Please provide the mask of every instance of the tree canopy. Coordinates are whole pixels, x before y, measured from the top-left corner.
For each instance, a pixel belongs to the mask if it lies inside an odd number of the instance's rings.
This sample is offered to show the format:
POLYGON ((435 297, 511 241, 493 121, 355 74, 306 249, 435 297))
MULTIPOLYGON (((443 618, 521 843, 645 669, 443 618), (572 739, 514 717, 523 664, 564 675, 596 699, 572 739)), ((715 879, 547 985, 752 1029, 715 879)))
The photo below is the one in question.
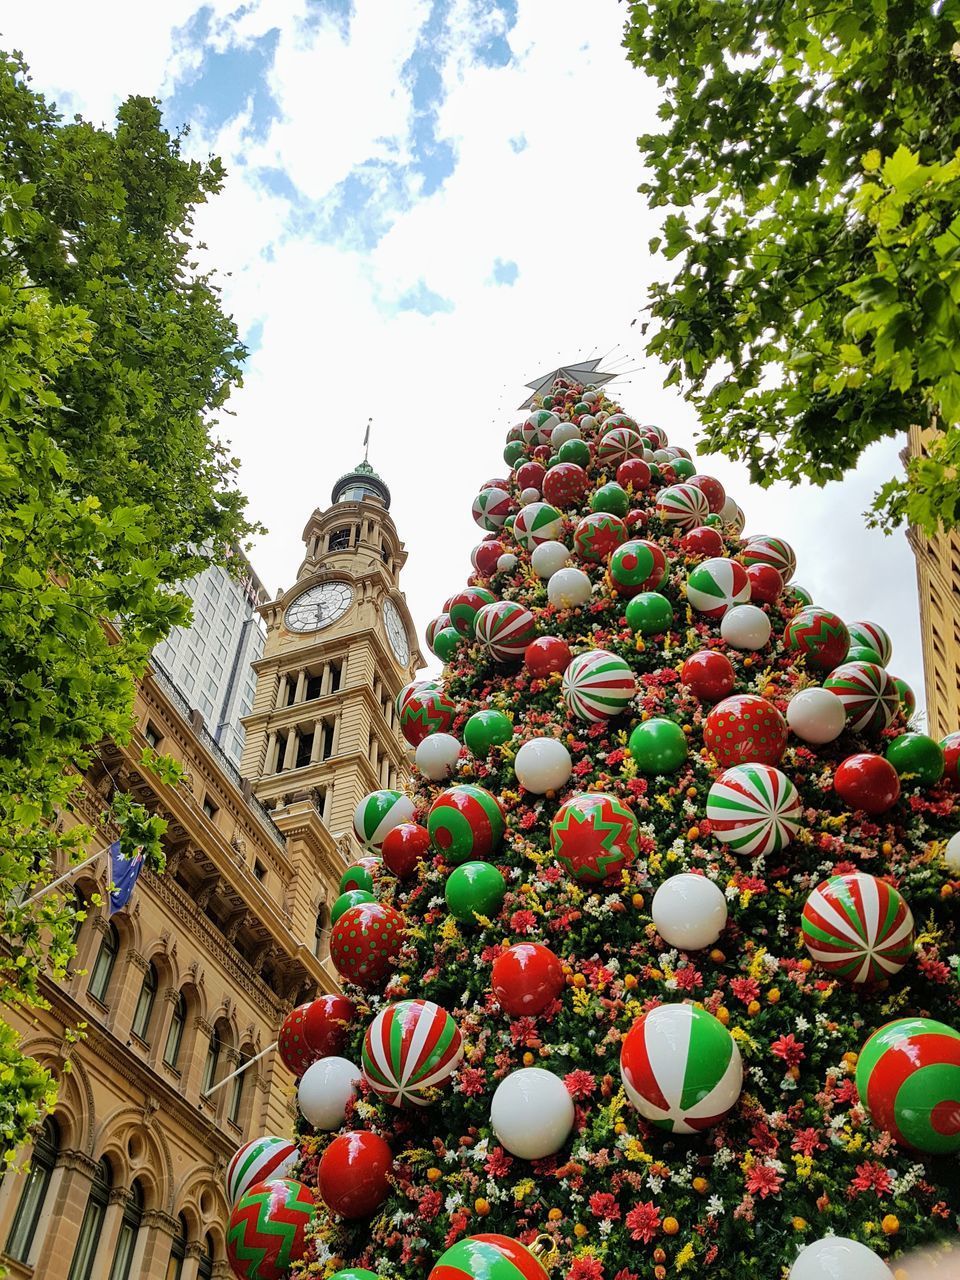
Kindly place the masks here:
MULTIPOLYGON (((183 159, 180 140, 163 129, 157 102, 133 97, 120 108, 114 130, 63 120, 31 87, 20 55, 0 54, 0 656, 0 892, 4 946, 0 953, 0 1004, 41 1004, 41 974, 62 977, 71 958, 78 911, 71 892, 21 906, 35 886, 47 882, 64 848, 75 860, 106 832, 118 834, 126 851, 139 845, 153 866, 161 866, 163 821, 116 791, 99 834, 65 819, 74 790, 103 740, 130 741, 135 683, 155 643, 189 615, 188 600, 173 587, 250 530, 234 481, 235 463, 215 436, 215 413, 239 381, 244 349, 209 276, 199 273, 191 256, 191 210, 219 189, 223 175, 218 161, 201 164, 183 159)), ((51 1082, 4 1024, 0 1040, 0 1164, 19 1146, 51 1095, 51 1082)))
POLYGON ((918 425, 927 449, 879 490, 869 518, 888 530, 906 520, 929 532, 960 523, 960 56, 960 3, 926 5, 905 0, 865 0, 864 4, 820 6, 765 0, 633 0, 624 40, 630 59, 663 87, 662 128, 638 139, 649 173, 640 191, 665 212, 661 233, 650 245, 680 265, 674 277, 653 286, 648 348, 668 365, 667 384, 682 384, 701 414, 707 449, 747 462, 754 483, 834 480, 853 468, 868 445, 918 425))

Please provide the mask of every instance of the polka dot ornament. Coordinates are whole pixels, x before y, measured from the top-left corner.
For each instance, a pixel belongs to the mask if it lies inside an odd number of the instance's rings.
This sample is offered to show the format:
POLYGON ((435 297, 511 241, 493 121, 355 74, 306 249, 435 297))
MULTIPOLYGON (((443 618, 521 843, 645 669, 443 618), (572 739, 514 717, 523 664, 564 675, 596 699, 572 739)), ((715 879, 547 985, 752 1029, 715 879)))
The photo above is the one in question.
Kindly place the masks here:
POLYGON ((394 958, 402 944, 404 932, 404 921, 402 916, 389 905, 378 903, 365 903, 348 909, 333 928, 331 935, 331 956, 338 973, 345 979, 364 987, 374 987, 381 984, 392 970, 394 958))
POLYGON ((722 768, 750 763, 776 765, 781 759, 787 743, 788 731, 787 723, 774 705, 767 699, 754 695, 732 695, 715 705, 708 714, 704 722, 703 734, 705 747, 715 756, 722 768))

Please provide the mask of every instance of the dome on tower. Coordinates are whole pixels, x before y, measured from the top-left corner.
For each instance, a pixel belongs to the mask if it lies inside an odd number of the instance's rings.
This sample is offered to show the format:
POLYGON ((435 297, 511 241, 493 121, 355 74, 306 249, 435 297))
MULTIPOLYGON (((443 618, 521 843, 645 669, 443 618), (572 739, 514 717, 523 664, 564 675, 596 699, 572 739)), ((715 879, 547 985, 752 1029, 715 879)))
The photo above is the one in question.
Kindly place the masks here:
POLYGON ((390 503, 390 491, 384 481, 380 478, 367 461, 363 460, 351 471, 340 477, 333 487, 331 499, 334 504, 343 501, 361 501, 368 498, 375 498, 389 509, 390 503))

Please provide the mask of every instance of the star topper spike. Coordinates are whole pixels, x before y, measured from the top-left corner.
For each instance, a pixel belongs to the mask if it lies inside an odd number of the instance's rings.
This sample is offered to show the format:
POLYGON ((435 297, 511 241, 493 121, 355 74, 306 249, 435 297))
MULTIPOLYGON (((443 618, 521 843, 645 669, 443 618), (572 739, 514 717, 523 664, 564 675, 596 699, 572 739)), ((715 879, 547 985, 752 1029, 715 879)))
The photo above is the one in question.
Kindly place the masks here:
POLYGON ((558 367, 525 384, 533 393, 519 408, 528 410, 534 406, 534 397, 538 394, 548 391, 558 378, 565 378, 577 383, 585 383, 590 382, 597 386, 603 385, 616 377, 615 373, 604 372, 597 369, 602 358, 595 358, 584 361, 574 362, 558 367))

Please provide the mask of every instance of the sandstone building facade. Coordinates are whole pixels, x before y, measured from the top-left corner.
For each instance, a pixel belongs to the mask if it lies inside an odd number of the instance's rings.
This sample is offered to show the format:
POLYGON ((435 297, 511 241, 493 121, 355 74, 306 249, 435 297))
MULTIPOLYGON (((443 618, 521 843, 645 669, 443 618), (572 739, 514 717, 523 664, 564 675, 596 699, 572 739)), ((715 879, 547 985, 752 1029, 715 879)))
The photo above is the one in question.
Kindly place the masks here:
POLYGON ((395 720, 394 697, 423 662, 397 579, 406 556, 389 513, 389 491, 365 464, 335 485, 332 507, 312 514, 304 532, 306 553, 293 588, 260 607, 267 629, 240 771, 216 744, 203 719, 159 669, 147 670, 136 699, 137 730, 129 746, 104 745, 67 822, 86 821, 97 833, 96 850, 116 835, 98 822, 104 799, 118 786, 167 819, 165 874, 143 872, 128 906, 108 919, 92 895, 107 899, 107 858, 78 873, 74 886, 87 905, 71 976, 61 985, 46 984, 50 1009, 18 1022, 26 1050, 55 1072, 60 1086, 56 1108, 0 1186, 0 1260, 15 1280, 190 1280, 227 1277, 223 1173, 238 1144, 264 1133, 290 1134, 294 1115, 294 1082, 274 1049, 223 1088, 209 1089, 274 1043, 281 1020, 295 1003, 337 986, 327 955, 329 912, 343 869, 360 851, 351 832, 353 807, 366 792, 404 779, 407 755, 395 720), (184 783, 168 786, 140 763, 147 746, 177 758, 186 770, 184 783))

